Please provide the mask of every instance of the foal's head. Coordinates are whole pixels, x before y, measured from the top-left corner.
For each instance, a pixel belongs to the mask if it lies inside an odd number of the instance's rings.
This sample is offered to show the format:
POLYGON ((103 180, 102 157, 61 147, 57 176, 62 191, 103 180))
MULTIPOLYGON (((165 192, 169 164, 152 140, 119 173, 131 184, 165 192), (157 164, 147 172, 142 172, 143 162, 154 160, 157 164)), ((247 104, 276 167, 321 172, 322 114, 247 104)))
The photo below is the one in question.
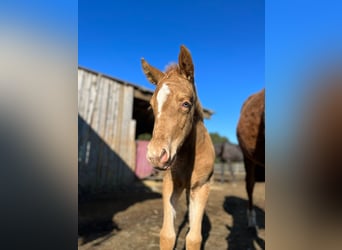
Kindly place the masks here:
POLYGON ((194 68, 190 53, 185 46, 181 46, 177 64, 169 66, 165 73, 151 66, 142 58, 142 64, 143 70, 148 80, 152 83, 156 85, 156 89, 151 99, 150 103, 154 114, 155 120, 153 134, 151 141, 148 146, 147 158, 153 166, 161 170, 166 170, 171 166, 175 159, 177 152, 191 132, 194 124, 199 120, 203 120, 202 110, 197 97, 194 82, 194 68))

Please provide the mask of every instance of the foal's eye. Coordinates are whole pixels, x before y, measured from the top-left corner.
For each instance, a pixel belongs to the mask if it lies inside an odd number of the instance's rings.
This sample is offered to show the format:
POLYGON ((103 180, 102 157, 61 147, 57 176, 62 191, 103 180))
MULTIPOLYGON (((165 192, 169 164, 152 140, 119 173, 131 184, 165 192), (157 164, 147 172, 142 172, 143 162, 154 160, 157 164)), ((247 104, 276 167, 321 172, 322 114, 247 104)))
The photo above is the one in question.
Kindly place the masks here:
POLYGON ((191 104, 188 102, 186 101, 182 103, 182 107, 187 108, 187 109, 191 107, 191 104))

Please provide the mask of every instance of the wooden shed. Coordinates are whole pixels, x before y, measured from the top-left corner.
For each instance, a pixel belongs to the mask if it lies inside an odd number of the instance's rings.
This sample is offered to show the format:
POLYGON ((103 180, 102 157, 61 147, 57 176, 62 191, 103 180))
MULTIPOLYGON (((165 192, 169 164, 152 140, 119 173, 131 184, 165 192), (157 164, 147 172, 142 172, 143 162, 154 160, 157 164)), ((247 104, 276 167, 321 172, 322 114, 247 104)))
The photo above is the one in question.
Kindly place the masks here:
MULTIPOLYGON (((139 134, 148 133, 152 133, 154 120, 152 112, 148 109, 149 105, 149 101, 153 93, 152 91, 110 76, 105 75, 79 66, 78 69, 78 160, 79 186, 80 192, 94 192, 109 191, 116 188, 117 186, 128 185, 137 178, 135 174, 136 162, 136 139, 139 134)), ((213 112, 205 109, 204 112, 206 118, 210 118, 213 112)))

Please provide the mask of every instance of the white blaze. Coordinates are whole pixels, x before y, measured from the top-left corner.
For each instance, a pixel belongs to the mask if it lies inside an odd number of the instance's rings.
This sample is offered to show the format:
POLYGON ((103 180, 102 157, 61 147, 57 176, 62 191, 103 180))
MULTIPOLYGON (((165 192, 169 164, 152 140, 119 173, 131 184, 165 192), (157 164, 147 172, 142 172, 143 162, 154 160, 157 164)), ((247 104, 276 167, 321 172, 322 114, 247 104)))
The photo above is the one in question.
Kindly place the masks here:
POLYGON ((159 117, 161 113, 163 104, 164 104, 167 99, 168 95, 170 94, 170 90, 168 86, 165 84, 164 84, 159 91, 157 95, 158 112, 157 118, 158 117, 159 117))

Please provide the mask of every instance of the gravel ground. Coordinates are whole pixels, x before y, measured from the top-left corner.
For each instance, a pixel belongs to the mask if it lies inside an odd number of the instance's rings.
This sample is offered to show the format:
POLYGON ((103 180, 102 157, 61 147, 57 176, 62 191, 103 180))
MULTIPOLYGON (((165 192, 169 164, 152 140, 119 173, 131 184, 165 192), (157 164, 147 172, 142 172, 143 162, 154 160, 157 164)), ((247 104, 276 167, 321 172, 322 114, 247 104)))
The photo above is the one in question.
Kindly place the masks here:
MULTIPOLYGON (((162 222, 162 216, 161 181, 147 180, 135 185, 128 189, 112 194, 85 201, 79 202, 79 232, 78 249, 83 250, 89 249, 104 250, 121 250, 144 249, 155 250, 159 249, 159 233, 162 222)), ((244 176, 240 174, 234 180, 226 173, 222 183, 220 175, 215 175, 205 215, 202 223, 203 249, 212 250, 228 249, 232 250, 265 249, 265 183, 256 183, 254 194, 255 205, 258 226, 257 230, 248 229, 246 216, 247 196, 245 189, 244 176)), ((185 236, 188 229, 185 200, 185 195, 182 195, 178 205, 175 225, 178 236, 175 249, 184 249, 185 236)))

